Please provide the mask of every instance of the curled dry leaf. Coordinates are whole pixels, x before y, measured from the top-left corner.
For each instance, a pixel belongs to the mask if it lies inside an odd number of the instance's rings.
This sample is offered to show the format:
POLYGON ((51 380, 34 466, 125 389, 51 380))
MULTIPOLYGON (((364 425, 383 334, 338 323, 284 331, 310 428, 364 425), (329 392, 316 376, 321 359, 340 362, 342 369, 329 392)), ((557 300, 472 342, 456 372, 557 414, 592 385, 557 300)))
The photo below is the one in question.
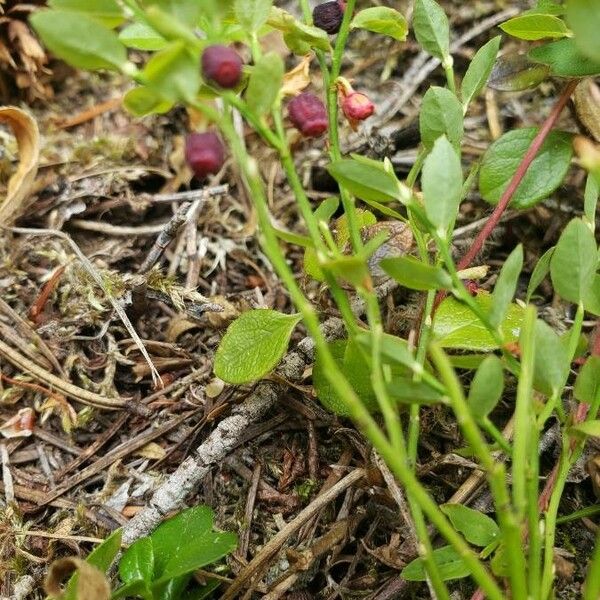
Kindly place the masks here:
POLYGON ((308 54, 302 58, 299 64, 284 75, 283 84, 281 92, 283 96, 295 96, 305 89, 310 83, 310 74, 309 69, 312 58, 312 54, 308 54))
POLYGON ((110 585, 104 573, 92 565, 76 557, 68 557, 54 561, 51 565, 45 583, 45 590, 51 597, 58 598, 63 598, 63 591, 60 584, 78 570, 77 591, 77 597, 81 599, 90 600, 109 600, 110 596, 110 585))
POLYGON ((26 112, 16 107, 0 107, 0 123, 6 123, 12 130, 17 140, 19 151, 19 164, 16 171, 9 180, 6 197, 0 200, 0 225, 9 225, 17 219, 23 213, 26 206, 25 202, 36 175, 39 161, 40 144, 39 131, 36 121, 26 112))
POLYGON ((595 83, 593 79, 589 78, 583 80, 577 87, 574 93, 573 99, 576 112, 581 123, 589 133, 596 141, 600 142, 600 87, 595 83))
POLYGON ((18 413, 4 423, 0 427, 0 433, 6 438, 30 437, 32 433, 35 423, 35 412, 30 408, 19 409, 18 413))

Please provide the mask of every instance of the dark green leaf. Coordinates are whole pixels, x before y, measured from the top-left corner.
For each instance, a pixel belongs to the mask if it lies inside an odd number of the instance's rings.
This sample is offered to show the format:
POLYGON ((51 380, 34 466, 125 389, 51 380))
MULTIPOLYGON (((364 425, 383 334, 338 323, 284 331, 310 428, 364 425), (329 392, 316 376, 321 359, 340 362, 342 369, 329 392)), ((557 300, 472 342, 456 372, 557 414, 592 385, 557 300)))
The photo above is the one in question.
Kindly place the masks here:
POLYGON ((449 47, 450 33, 448 20, 444 11, 438 3, 434 0, 416 0, 414 7, 413 20, 413 27, 417 40, 424 50, 443 61, 448 59, 450 54, 449 47))
POLYGON ((462 196, 463 176, 460 158, 456 150, 444 135, 435 142, 433 149, 425 161, 422 176, 422 187, 426 213, 429 220, 437 229, 440 237, 446 237, 449 226, 454 223, 462 196))
POLYGON ((523 248, 520 243, 513 251, 506 260, 501 270, 494 289, 491 309, 489 315, 489 319, 492 326, 497 327, 504 319, 507 310, 515 294, 519 278, 523 265, 523 248))
POLYGON ((141 597, 145 600, 156 600, 148 583, 142 580, 136 580, 122 586, 115 590, 111 595, 110 600, 119 600, 123 598, 141 597))
POLYGON ((550 262, 555 249, 553 246, 545 252, 538 261, 534 269, 527 289, 526 298, 526 303, 529 303, 534 292, 550 272, 550 262))
MULTIPOLYGON (((569 168, 572 154, 571 134, 554 131, 549 134, 514 195, 511 204, 513 208, 526 209, 545 199, 560 186, 569 168)), ((493 143, 485 153, 479 175, 479 187, 482 197, 491 204, 497 204, 513 177, 523 158, 538 132, 536 127, 509 131, 493 143)))
POLYGON ((500 26, 502 30, 516 38, 527 40, 538 40, 548 38, 562 38, 568 36, 570 32, 563 21, 559 17, 547 14, 542 14, 535 13, 531 14, 523 14, 508 20, 500 26))
POLYGON ((448 289, 452 288, 452 280, 449 274, 442 268, 429 265, 413 257, 396 257, 382 260, 380 264, 384 271, 404 287, 417 290, 448 289))
POLYGON ((500 359, 494 355, 490 355, 481 362, 475 374, 469 390, 468 401, 469 406, 474 417, 479 421, 488 416, 495 407, 501 398, 504 390, 504 377, 502 363, 500 359))
POLYGON ((455 529, 464 536, 468 543, 481 547, 485 547, 498 539, 500 532, 499 528, 495 521, 483 513, 467 507, 461 504, 444 504, 440 506, 442 511, 450 520, 455 529))
POLYGON ((392 8, 386 7, 373 7, 364 9, 356 14, 351 23, 351 28, 359 28, 389 36, 399 41, 404 41, 407 35, 408 27, 406 20, 401 13, 392 8))
POLYGON ((590 356, 579 372, 575 384, 574 391, 574 395, 577 400, 581 402, 585 402, 591 405, 595 404, 600 397, 600 356, 590 356))
POLYGON ((270 111, 274 104, 278 96, 283 81, 284 71, 283 61, 278 54, 271 52, 262 56, 254 68, 250 77, 245 96, 246 101, 251 111, 258 115, 262 115, 270 111))
POLYGON ((152 590, 153 600, 181 600, 183 595, 189 584, 192 578, 191 574, 181 575, 158 583, 153 583, 152 590))
POLYGON ((98 21, 84 14, 60 10, 40 10, 33 13, 30 20, 35 30, 47 47, 58 57, 75 67, 90 70, 106 69, 111 70, 128 70, 130 66, 127 59, 127 54, 116 33, 98 21))
POLYGON ((556 291, 563 299, 577 304, 584 300, 592 284, 598 265, 598 250, 593 232, 581 219, 572 219, 562 233, 551 260, 550 267, 551 277, 556 291))
MULTIPOLYGON (((432 557, 438 569, 439 575, 443 581, 447 581, 459 579, 467 577, 471 574, 471 571, 462 558, 452 546, 446 546, 433 550, 432 557)), ((409 581, 426 581, 427 575, 423 559, 419 557, 411 562, 402 570, 401 575, 402 578, 409 581)))
POLYGON ((531 49, 529 53, 529 58, 537 62, 545 64, 549 66, 553 75, 566 78, 595 76, 600 74, 600 61, 593 60, 582 54, 576 44, 575 40, 570 38, 566 38, 531 49))
POLYGON ((421 141, 427 149, 431 149, 438 138, 445 135, 454 147, 459 148, 461 143, 464 131, 463 126, 463 108, 455 94, 445 88, 433 86, 428 89, 423 99, 420 115, 420 127, 421 141))
POLYGON ((600 4, 595 0, 569 0, 567 3, 567 20, 575 35, 575 42, 583 54, 600 64, 600 44, 598 38, 598 33, 600 30, 600 4))
POLYGON ((472 100, 479 94, 486 84, 492 71, 500 47, 501 37, 496 36, 479 49, 473 58, 462 81, 461 92, 464 110, 466 110, 472 100))
POLYGON ((211 593, 219 587, 221 583, 219 580, 212 579, 204 586, 187 591, 181 600, 203 600, 211 595, 211 593))
POLYGON ((280 361, 286 352, 291 334, 300 320, 300 316, 283 314, 273 310, 264 310, 260 309, 245 312, 230 325, 217 350, 214 365, 215 374, 228 383, 237 384, 249 383, 260 379, 272 371, 280 361))
MULTIPOLYGON (((485 326, 471 310, 465 305, 453 298, 446 298, 440 305, 436 312, 433 324, 433 330, 434 334, 443 347, 479 351, 490 351, 498 348, 498 346, 485 326)), ((506 344, 518 340, 524 315, 524 308, 512 303, 509 308, 507 316, 500 327, 506 344)), ((488 293, 481 292, 474 298, 481 312, 489 315, 492 299, 488 293)))
POLYGON ((389 171, 382 162, 377 165, 364 163, 355 159, 341 159, 330 164, 327 168, 334 179, 354 195, 366 201, 372 200, 378 202, 390 202, 399 199, 399 183, 394 173, 389 171))
POLYGON ((550 75, 550 66, 531 61, 526 55, 514 52, 498 57, 490 75, 488 82, 488 86, 493 89, 506 92, 519 91, 536 87, 550 75))
POLYGON ((142 580, 149 583, 153 580, 154 568, 154 555, 153 544, 151 538, 147 537, 138 540, 130 546, 123 555, 119 564, 119 574, 122 581, 126 583, 142 580))

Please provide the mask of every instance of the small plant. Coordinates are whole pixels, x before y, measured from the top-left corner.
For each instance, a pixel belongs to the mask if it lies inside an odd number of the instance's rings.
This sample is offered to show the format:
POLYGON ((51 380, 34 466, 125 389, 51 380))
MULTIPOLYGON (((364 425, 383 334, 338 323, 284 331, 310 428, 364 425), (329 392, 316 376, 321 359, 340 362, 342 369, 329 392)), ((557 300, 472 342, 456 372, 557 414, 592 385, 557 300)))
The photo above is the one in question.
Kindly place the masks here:
MULTIPOLYGON (((502 39, 496 36, 478 50, 460 79, 454 69, 448 18, 436 0, 414 1, 413 32, 422 49, 441 61, 447 85, 431 87, 424 96, 419 115, 421 146, 407 179, 400 180, 389 160, 378 161, 362 156, 341 156, 339 107, 354 126, 374 112, 373 104, 341 77, 341 64, 350 31, 361 28, 402 42, 409 32, 405 18, 393 8, 375 6, 356 11, 356 1, 320 3, 311 14, 308 0, 298 0, 304 21, 273 5, 272 0, 105 1, 100 11, 98 2, 50 0, 50 9, 33 15, 32 25, 54 53, 79 68, 121 71, 137 84, 125 96, 125 106, 136 116, 166 111, 179 102, 200 113, 220 132, 249 191, 260 221, 262 247, 288 291, 297 315, 262 309, 246 312, 228 328, 216 355, 214 373, 231 384, 251 383, 269 375, 284 355, 295 327, 302 321, 317 347, 312 383, 325 407, 350 418, 381 455, 406 492, 419 543, 419 558, 402 571, 407 580, 427 580, 438 598, 449 599, 453 579, 469 577, 480 590, 477 597, 545 600, 552 597, 555 577, 554 548, 560 502, 570 468, 580 456, 587 436, 600 434, 600 344, 584 337, 584 317, 600 317, 600 273, 595 227, 600 183, 600 151, 591 140, 576 140, 582 164, 588 171, 583 212, 566 225, 556 245, 539 258, 523 295, 525 251, 519 243, 507 257, 490 292, 471 280, 484 277, 488 267, 473 264, 507 207, 527 211, 558 189, 573 164, 573 134, 554 130, 559 117, 582 78, 600 75, 600 9, 592 0, 539 1, 536 7, 503 24, 505 33, 536 42, 526 57, 497 59, 502 39), (437 504, 416 474, 420 414, 425 405, 448 405, 457 419, 468 453, 485 474, 494 502, 495 520, 462 506, 437 504), (535 85, 550 75, 564 81, 559 100, 541 127, 510 130, 490 145, 479 165, 462 154, 464 119, 489 80, 497 88, 511 90, 535 85), (306 228, 304 236, 282 232, 273 226, 260 167, 238 138, 232 117, 236 110, 278 156, 306 228), (312 206, 295 169, 284 117, 311 143, 327 134, 330 173, 339 185, 339 196, 312 206), (422 295, 422 313, 411 341, 385 332, 375 284, 381 274, 422 295), (304 248, 306 274, 325 283, 346 327, 346 339, 328 343, 319 326, 319 317, 285 258, 285 243, 304 248), (476 185, 481 198, 495 208, 466 253, 455 262, 450 244, 461 203, 476 185), (261 49, 263 35, 277 29, 294 55, 315 55, 324 84, 324 102, 310 89, 310 82, 287 75, 280 55, 261 49), (568 330, 560 336, 538 316, 533 295, 548 275, 556 295, 576 309, 568 330), (551 418, 561 423, 561 459, 540 491, 539 440, 551 418), (512 435, 503 435, 489 416, 502 398, 507 380, 516 381, 512 435), (352 293, 365 304, 368 329, 352 313, 352 293), (129 61, 129 48, 148 51, 148 60, 141 66, 129 61), (434 550, 428 525, 432 525, 448 545, 434 550), (234 43, 245 46, 246 66, 233 48, 234 43), (495 452, 503 452, 507 462, 498 461, 495 452), (333 219, 341 203, 343 217, 333 219), (572 388, 575 408, 568 408, 572 388)), ((188 137, 187 160, 199 179, 221 169, 224 155, 220 140, 213 132, 188 137)), ((165 583, 164 563, 158 572, 140 571, 136 581, 123 580, 141 595, 165 583)), ((593 556, 583 594, 585 600, 597 599, 600 589, 600 548, 593 556)), ((128 551, 126 564, 136 563, 137 553, 149 560, 148 541, 128 551)))
POLYGON ((129 547, 119 559, 118 570, 121 585, 112 592, 106 576, 121 549, 121 529, 117 530, 91 552, 85 561, 75 558, 61 559, 52 564, 46 583, 46 590, 53 597, 59 597, 63 600, 114 600, 131 597, 140 597, 146 600, 178 600, 182 598, 198 599, 209 596, 220 585, 217 579, 210 580, 202 587, 191 585, 194 571, 216 562, 234 550, 237 545, 237 537, 231 533, 220 533, 213 531, 213 513, 207 506, 198 506, 184 511, 161 524, 149 537, 139 539, 129 547), (59 583, 74 571, 76 571, 67 584, 63 593, 59 583))

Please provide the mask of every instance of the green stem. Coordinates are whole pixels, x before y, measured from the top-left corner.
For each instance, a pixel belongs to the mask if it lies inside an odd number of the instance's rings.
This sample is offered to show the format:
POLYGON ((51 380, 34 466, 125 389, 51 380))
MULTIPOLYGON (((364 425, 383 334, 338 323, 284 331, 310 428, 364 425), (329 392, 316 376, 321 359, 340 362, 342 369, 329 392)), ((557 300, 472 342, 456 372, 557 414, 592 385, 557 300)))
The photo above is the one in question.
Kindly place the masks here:
POLYGON ((600 596, 600 532, 596 539, 596 544, 592 559, 589 564, 587 577, 584 585, 583 600, 597 600, 600 596))

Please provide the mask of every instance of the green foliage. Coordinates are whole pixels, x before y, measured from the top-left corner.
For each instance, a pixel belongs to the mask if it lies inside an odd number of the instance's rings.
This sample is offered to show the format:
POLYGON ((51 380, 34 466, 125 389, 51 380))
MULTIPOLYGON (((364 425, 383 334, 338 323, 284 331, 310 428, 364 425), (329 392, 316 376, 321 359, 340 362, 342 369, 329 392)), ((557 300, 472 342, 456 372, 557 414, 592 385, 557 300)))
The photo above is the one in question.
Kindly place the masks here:
POLYGON ((507 33, 520 39, 532 41, 548 38, 562 38, 568 36, 570 32, 563 20, 553 15, 541 14, 535 13, 533 14, 525 14, 512 18, 501 25, 501 29, 507 33))
POLYGON ((449 518, 456 530, 463 534, 468 542, 476 546, 485 547, 496 541, 500 534, 500 530, 495 521, 486 515, 480 512, 460 504, 445 504, 440 507, 449 518))
POLYGON ((447 62, 449 55, 450 38, 449 23, 447 17, 440 5, 434 0, 416 0, 414 7, 413 20, 413 25, 415 34, 419 43, 427 52, 445 62, 447 62))
POLYGON ((272 371, 280 361, 287 349, 291 335, 300 320, 300 315, 286 315, 270 309, 246 311, 230 325, 218 348, 215 358, 214 370, 216 375, 228 383, 237 384, 248 383, 259 380, 272 371))
POLYGON ((489 314, 489 318, 490 324, 494 327, 498 327, 504 319, 507 311, 516 292, 518 281, 523 265, 523 248, 520 243, 506 260, 501 270, 493 292, 491 308, 489 314))
POLYGON ((269 112, 278 98, 280 89, 283 81, 284 69, 283 61, 278 54, 271 52, 261 57, 255 66, 249 80, 245 96, 248 108, 258 115, 263 115, 269 112))
POLYGON ((452 280, 450 276, 443 268, 432 266, 412 257, 400 257, 396 258, 385 259, 381 261, 381 267, 394 279, 403 286, 410 289, 427 291, 425 290, 451 289, 452 285, 452 280))
POLYGON ((463 106, 465 111, 471 102, 482 90, 486 84, 492 71, 496 57, 499 51, 501 40, 501 36, 496 36, 479 49, 473 58, 466 72, 462 82, 461 91, 463 106))
POLYGON ((594 0, 568 0, 566 14, 568 23, 575 35, 575 42, 581 53, 595 62, 600 63, 600 44, 598 38, 598 33, 600 26, 600 4, 594 0))
POLYGON ((420 126, 421 141, 427 149, 431 149, 438 138, 445 136, 458 149, 464 135, 463 118, 463 107, 454 93, 445 88, 431 86, 423 98, 419 120, 420 126))
MULTIPOLYGON (((560 186, 568 170, 572 156, 571 135, 554 131, 549 134, 514 195, 510 205, 514 208, 526 209, 545 199, 560 186)), ((496 204, 508 186, 514 174, 538 132, 536 128, 515 129, 506 133, 490 146, 484 156, 479 177, 479 187, 482 197, 491 204, 496 204)))
POLYGON ((475 418, 480 421, 487 417, 495 407, 501 398, 504 390, 504 379, 503 368, 501 360, 494 355, 490 355, 482 361, 477 370, 469 388, 468 403, 475 418))
POLYGON ((407 38, 408 28, 406 20, 401 13, 392 8, 386 7, 373 7, 364 9, 356 14, 351 23, 352 28, 364 29, 373 32, 389 36, 398 41, 403 41, 407 38))
MULTIPOLYGON (((450 546, 445 546, 433 550, 432 555, 433 560, 443 581, 450 581, 467 577, 471 574, 471 569, 466 565, 464 560, 456 550, 450 546)), ((408 581, 426 581, 428 577, 423 559, 419 557, 408 564, 401 572, 401 577, 408 581)))
POLYGON ((531 49, 528 55, 531 59, 549 66, 552 74, 559 77, 574 78, 593 76, 600 74, 600 61, 590 58, 582 53, 575 42, 572 38, 566 38, 531 49))

